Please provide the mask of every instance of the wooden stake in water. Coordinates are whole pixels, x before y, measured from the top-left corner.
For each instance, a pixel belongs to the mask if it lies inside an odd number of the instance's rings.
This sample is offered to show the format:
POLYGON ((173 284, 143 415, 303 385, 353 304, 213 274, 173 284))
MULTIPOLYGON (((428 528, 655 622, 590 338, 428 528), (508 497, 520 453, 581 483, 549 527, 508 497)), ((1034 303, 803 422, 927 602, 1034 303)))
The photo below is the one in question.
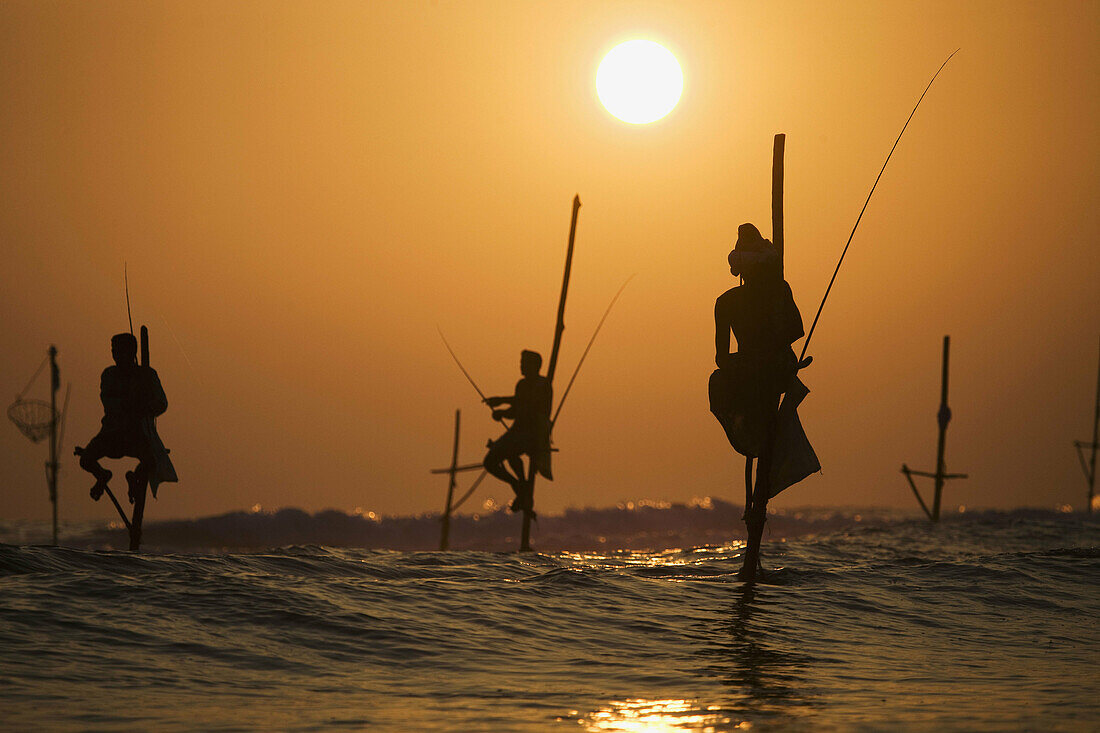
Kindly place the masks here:
POLYGON ((1080 441, 1074 441, 1088 485, 1086 512, 1091 514, 1095 495, 1096 463, 1097 451, 1100 446, 1100 365, 1098 365, 1098 377, 1094 419, 1094 430, 1091 444, 1080 441), (1090 459, 1086 462, 1083 451, 1086 447, 1090 449, 1090 459))
MULTIPOLYGON (((572 205, 572 211, 567 253, 558 308, 554 340, 547 372, 547 378, 552 387, 554 376, 559 355, 562 337, 565 326, 564 321, 564 315, 571 270, 579 208, 581 204, 579 195, 575 195, 572 205)), ((528 467, 528 490, 532 496, 528 507, 524 509, 523 514, 520 551, 530 551, 530 528, 533 511, 533 502, 534 488, 537 471, 533 461, 528 467)))
POLYGON ((938 431, 936 469, 933 473, 911 470, 904 462, 901 469, 926 516, 933 522, 939 522, 943 489, 946 479, 967 478, 967 474, 950 474, 946 472, 945 459, 946 430, 952 415, 948 402, 948 389, 950 336, 945 334, 943 342, 943 351, 941 377, 941 398, 937 415, 938 431), (934 479, 934 495, 931 509, 926 505, 911 477, 915 475, 934 479))
POLYGON ((56 361, 57 351, 56 347, 51 345, 48 350, 50 366, 51 419, 50 428, 49 461, 47 465, 47 473, 50 499, 52 504, 52 517, 53 545, 58 546, 58 477, 59 467, 58 452, 59 448, 58 441, 59 414, 57 410, 57 393, 60 385, 59 372, 56 361))
POLYGON ((942 375, 941 380, 941 398, 937 415, 938 431, 935 486, 932 513, 932 521, 938 521, 940 517, 940 512, 945 470, 945 451, 946 431, 951 418, 951 411, 948 405, 949 362, 950 336, 945 334, 943 342, 942 375))
POLYGON ((779 255, 780 267, 780 276, 784 277, 784 240, 783 221, 784 199, 783 195, 784 179, 784 162, 785 134, 780 133, 774 136, 773 145, 772 190, 772 241, 779 255))
POLYGON ((445 508, 441 519, 442 523, 440 545, 440 550, 449 550, 449 538, 450 522, 454 492, 456 485, 456 474, 458 470, 457 464, 460 428, 460 410, 455 411, 455 421, 452 460, 448 471, 449 479, 445 508))
MULTIPOLYGON (((139 550, 142 537, 142 526, 148 486, 148 480, 143 480, 140 486, 136 487, 136 491, 132 492, 134 496, 134 506, 129 528, 130 538, 130 550, 135 552, 139 550)), ((148 328, 143 325, 140 330, 140 350, 141 366, 146 367, 150 366, 148 328)), ((127 478, 128 484, 132 479, 132 474, 128 471, 127 478)))

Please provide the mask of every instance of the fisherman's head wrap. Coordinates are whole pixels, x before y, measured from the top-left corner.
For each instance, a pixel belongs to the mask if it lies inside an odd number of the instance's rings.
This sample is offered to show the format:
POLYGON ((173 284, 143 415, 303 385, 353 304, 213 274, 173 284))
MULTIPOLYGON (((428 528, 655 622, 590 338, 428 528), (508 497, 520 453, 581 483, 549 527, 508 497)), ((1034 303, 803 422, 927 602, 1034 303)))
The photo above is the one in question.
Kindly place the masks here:
POLYGON ((539 353, 531 350, 523 350, 521 353, 521 365, 531 363, 536 374, 541 367, 542 363, 542 358, 539 353))
POLYGON ((111 341, 112 353, 122 357, 126 357, 131 361, 136 359, 137 349, 137 341, 133 334, 125 332, 112 336, 111 341))
POLYGON ((727 256, 732 275, 744 275, 746 270, 763 275, 778 275, 779 255, 771 241, 763 238, 756 226, 750 223, 744 223, 738 227, 738 237, 733 250, 727 256))

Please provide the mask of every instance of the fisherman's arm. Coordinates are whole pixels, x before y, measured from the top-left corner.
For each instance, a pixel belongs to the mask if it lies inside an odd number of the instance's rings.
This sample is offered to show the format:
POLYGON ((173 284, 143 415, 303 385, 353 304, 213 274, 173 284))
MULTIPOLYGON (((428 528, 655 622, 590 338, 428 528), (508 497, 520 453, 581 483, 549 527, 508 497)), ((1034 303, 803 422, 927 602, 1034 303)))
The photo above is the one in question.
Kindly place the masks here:
POLYGON ((793 343, 805 335, 804 326, 800 312, 793 298, 793 294, 789 285, 784 281, 786 300, 784 317, 784 327, 788 343, 793 343))
POLYGON ((148 370, 146 374, 148 393, 147 391, 148 400, 146 408, 150 414, 154 417, 158 416, 166 412, 168 406, 168 402, 164 391, 158 376, 155 370, 148 367, 144 368, 148 370))

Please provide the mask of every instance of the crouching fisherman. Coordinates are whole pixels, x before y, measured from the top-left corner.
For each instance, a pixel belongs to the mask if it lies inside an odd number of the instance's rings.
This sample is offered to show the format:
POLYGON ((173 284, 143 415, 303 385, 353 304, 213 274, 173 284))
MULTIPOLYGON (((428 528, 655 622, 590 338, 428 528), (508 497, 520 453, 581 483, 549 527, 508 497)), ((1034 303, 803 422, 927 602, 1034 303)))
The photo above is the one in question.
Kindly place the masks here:
POLYGON ((781 257, 770 241, 763 238, 754 224, 741 224, 734 249, 728 257, 731 274, 741 278, 741 284, 723 293, 715 302, 715 359, 718 369, 712 373, 709 383, 710 409, 725 431, 732 448, 746 457, 745 478, 745 515, 750 540, 745 563, 755 571, 768 498, 821 468, 805 436, 795 410, 805 395, 805 387, 796 379, 796 371, 810 362, 799 364, 791 345, 804 335, 802 319, 788 284, 781 275, 781 257), (730 332, 736 337, 737 351, 730 354, 730 332), (753 459, 757 459, 755 489, 753 485, 753 459), (779 407, 782 394, 789 393, 781 411, 779 407))
POLYGON ((484 468, 493 476, 509 484, 516 496, 511 506, 512 511, 533 511, 533 478, 536 471, 548 479, 553 479, 550 461, 550 416, 552 401, 552 388, 548 378, 539 374, 542 363, 542 355, 525 349, 521 354, 520 366, 522 377, 516 384, 514 395, 486 398, 485 402, 493 409, 493 420, 513 419, 514 423, 500 439, 489 441, 489 449, 483 461, 484 468), (528 455, 528 470, 524 471, 522 455, 528 455), (509 405, 503 409, 495 409, 501 405, 509 405))
POLYGON ((127 522, 131 536, 131 549, 136 550, 140 540, 140 527, 145 501, 145 487, 148 482, 155 499, 159 483, 179 481, 166 449, 156 430, 155 418, 167 411, 167 399, 156 371, 149 366, 137 364, 137 341, 131 333, 122 333, 111 337, 111 349, 115 365, 104 370, 101 376, 100 396, 104 411, 99 433, 83 448, 76 448, 81 467, 97 479, 90 492, 91 498, 97 502, 108 489, 112 472, 99 464, 100 459, 138 458, 138 466, 126 475, 129 501, 135 505, 133 522, 127 522))

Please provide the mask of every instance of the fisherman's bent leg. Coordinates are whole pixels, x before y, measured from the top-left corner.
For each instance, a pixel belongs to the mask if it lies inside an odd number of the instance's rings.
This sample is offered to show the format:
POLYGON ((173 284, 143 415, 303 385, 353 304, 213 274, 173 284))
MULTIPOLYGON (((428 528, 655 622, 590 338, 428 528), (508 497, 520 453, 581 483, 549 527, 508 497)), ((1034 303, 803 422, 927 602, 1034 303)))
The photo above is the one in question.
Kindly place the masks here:
POLYGON ((98 501, 104 493, 113 474, 110 470, 103 468, 99 463, 99 459, 112 455, 111 441, 100 432, 91 440, 86 447, 80 450, 80 456, 79 465, 86 471, 92 474, 97 480, 88 493, 94 501, 98 501))
POLYGON ((508 451, 506 446, 502 446, 498 443, 491 444, 491 446, 483 461, 483 466, 488 473, 498 479, 507 483, 514 488, 521 479, 509 472, 504 466, 505 461, 510 459, 514 456, 508 451))
POLYGON ((98 480, 108 480, 112 475, 110 471, 104 468, 99 464, 99 460, 107 456, 107 454, 97 436, 82 451, 80 455, 79 465, 86 471, 90 473, 98 480))
POLYGON ((748 517, 752 507, 752 486, 753 464, 753 457, 746 455, 745 474, 745 496, 744 509, 742 520, 748 522, 748 517))
POLYGON ((743 565, 738 576, 747 582, 753 582, 760 567, 760 553, 764 526, 766 522, 766 510, 771 491, 770 479, 771 467, 773 462, 776 421, 773 419, 768 421, 765 432, 762 449, 756 465, 756 484, 752 495, 751 508, 746 515, 747 535, 747 545, 743 565))
POLYGON ((508 462, 519 480, 512 487, 516 497, 511 506, 512 511, 531 511, 533 507, 533 483, 535 472, 533 461, 529 461, 529 465, 525 474, 522 453, 509 457, 508 462))
POLYGON ((128 496, 131 504, 135 504, 140 493, 145 491, 147 485, 155 464, 155 459, 151 456, 139 457, 139 463, 133 471, 127 473, 128 491, 128 496))

